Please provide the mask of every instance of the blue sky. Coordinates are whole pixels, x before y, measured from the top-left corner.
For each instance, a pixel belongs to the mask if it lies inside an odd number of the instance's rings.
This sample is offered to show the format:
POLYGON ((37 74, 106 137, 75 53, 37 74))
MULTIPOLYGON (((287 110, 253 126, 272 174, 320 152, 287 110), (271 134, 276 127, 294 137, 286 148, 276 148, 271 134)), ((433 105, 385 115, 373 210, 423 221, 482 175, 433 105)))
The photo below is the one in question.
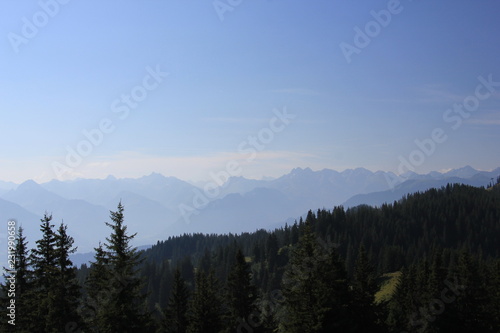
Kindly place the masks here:
POLYGON ((0 5, 0 114, 0 179, 18 182, 31 179, 41 182, 53 179, 102 178, 110 174, 120 177, 137 177, 154 172, 187 180, 210 179, 210 172, 226 171, 229 160, 236 163, 239 175, 254 178, 282 175, 295 167, 343 169, 361 167, 372 170, 407 171, 409 166, 418 173, 462 167, 468 165, 485 171, 500 166, 500 85, 485 87, 477 77, 500 83, 499 2, 495 1, 474 2, 470 1, 349 1, 245 0, 198 1, 190 0, 110 1, 42 0, 38 1, 3 1, 0 5), (103 120, 107 131, 90 142, 83 132, 98 129, 103 120), (270 127, 270 121, 285 110, 291 115, 289 121, 270 127), (454 104, 460 105, 469 100, 471 112, 450 113, 454 104), (356 43, 357 26, 369 41, 366 45, 356 43), (357 52, 346 57, 340 45, 356 46, 357 52), (122 98, 134 94, 138 100, 129 108, 122 98), (156 82, 150 73, 156 71, 162 73, 156 82), (257 146, 252 146, 249 137, 257 138, 257 146), (478 88, 484 98, 474 97, 478 88), (440 134, 433 139, 432 134, 437 128, 440 134), (421 149, 414 140, 424 143, 421 149), (372 11, 380 16, 377 22, 372 11))

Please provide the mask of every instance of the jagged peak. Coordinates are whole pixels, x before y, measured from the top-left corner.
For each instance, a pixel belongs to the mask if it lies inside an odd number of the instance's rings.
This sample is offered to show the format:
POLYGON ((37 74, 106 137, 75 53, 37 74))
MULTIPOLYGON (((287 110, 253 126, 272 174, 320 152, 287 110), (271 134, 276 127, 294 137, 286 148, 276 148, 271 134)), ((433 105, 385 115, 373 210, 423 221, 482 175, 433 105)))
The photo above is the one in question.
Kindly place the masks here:
POLYGON ((33 189, 37 189, 42 188, 40 185, 33 180, 31 179, 29 179, 19 185, 17 189, 20 190, 33 189))

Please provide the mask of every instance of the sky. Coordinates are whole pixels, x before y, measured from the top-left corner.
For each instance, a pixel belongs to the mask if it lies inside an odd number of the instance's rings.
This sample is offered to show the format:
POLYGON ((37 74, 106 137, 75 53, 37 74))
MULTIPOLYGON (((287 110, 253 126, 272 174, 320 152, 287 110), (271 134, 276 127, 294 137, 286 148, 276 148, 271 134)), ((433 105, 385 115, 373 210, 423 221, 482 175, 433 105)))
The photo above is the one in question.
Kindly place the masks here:
POLYGON ((281 176, 296 167, 343 170, 356 167, 400 173, 441 171, 470 165, 479 170, 490 170, 500 166, 500 30, 499 1, 431 0, 349 1, 259 0, 133 0, 41 0, 37 1, 0 1, 0 180, 19 183, 31 178, 40 183, 54 179, 103 178, 111 174, 119 178, 143 176, 155 172, 191 181, 208 180, 216 173, 256 178, 281 176))

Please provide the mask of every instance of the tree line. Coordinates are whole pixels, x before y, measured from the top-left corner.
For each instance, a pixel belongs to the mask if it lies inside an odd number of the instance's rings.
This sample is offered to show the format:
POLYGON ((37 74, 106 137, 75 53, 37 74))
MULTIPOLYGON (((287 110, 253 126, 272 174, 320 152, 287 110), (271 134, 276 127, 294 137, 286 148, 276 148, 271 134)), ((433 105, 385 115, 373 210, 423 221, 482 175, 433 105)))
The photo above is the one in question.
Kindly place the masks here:
MULTIPOLYGON (((251 233, 216 235, 190 234, 169 238, 144 251, 138 251, 130 245, 135 235, 127 232, 122 204, 110 216, 110 236, 96 248, 93 262, 76 269, 68 257, 76 249, 64 223, 55 229, 48 214, 41 221, 42 237, 30 252, 20 227, 16 244, 16 329, 8 324, 8 316, 1 319, 2 331, 31 332, 392 332, 500 332, 500 263, 499 259, 500 225, 500 189, 498 183, 485 189, 461 185, 452 185, 406 196, 397 202, 376 207, 361 206, 346 210, 342 206, 311 212, 292 225, 269 231, 261 230, 251 233), (395 287, 386 298, 375 297, 388 273, 397 273, 395 287)), ((4 283, 2 301, 7 306, 8 283, 4 283)))

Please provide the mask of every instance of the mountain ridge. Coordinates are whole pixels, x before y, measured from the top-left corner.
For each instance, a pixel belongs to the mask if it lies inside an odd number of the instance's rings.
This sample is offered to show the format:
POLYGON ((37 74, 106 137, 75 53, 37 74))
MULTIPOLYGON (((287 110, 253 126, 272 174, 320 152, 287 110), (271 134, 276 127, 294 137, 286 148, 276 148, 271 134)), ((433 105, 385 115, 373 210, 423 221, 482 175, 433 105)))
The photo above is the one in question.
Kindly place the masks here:
MULTIPOLYGON (((104 179, 80 179, 68 181, 55 180, 39 184, 31 180, 22 183, 0 195, 5 207, 4 218, 12 218, 19 212, 30 218, 29 225, 39 224, 39 219, 45 211, 54 215, 54 223, 58 224, 64 219, 69 231, 73 234, 80 251, 87 251, 97 246, 99 240, 94 237, 96 231, 106 232, 104 222, 109 220, 109 211, 114 209, 121 200, 125 208, 125 219, 131 231, 139 233, 134 245, 143 245, 187 232, 234 233, 253 231, 258 228, 268 228, 297 219, 311 209, 324 208, 329 209, 339 205, 350 207, 359 204, 370 204, 377 205, 397 199, 406 194, 423 190, 429 187, 439 187, 449 181, 469 184, 475 186, 486 186, 490 179, 500 175, 500 168, 484 172, 466 166, 444 172, 433 172, 423 175, 410 172, 403 177, 390 172, 369 170, 364 168, 347 169, 341 172, 331 169, 313 170, 309 168, 294 168, 289 173, 273 179, 258 180, 241 177, 231 177, 221 186, 209 193, 204 190, 202 185, 196 186, 175 177, 166 177, 159 173, 153 173, 137 178, 117 178, 111 175, 104 179), (181 207, 187 207, 188 214, 182 211, 181 207), (391 177, 392 185, 386 180, 391 177)), ((38 225, 32 234, 38 232, 38 225)))

